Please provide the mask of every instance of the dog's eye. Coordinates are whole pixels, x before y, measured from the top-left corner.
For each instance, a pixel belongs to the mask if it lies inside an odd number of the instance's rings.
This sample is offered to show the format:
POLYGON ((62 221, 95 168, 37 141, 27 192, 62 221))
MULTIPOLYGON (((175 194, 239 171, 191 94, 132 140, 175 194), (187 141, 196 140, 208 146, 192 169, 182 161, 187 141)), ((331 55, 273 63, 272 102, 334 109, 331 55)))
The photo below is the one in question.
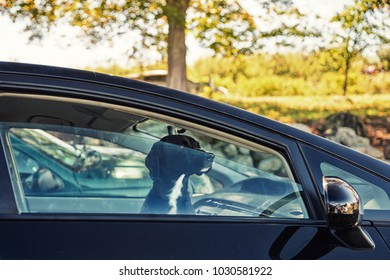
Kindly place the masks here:
POLYGON ((189 141, 183 140, 182 142, 182 146, 190 148, 192 148, 191 143, 189 141))

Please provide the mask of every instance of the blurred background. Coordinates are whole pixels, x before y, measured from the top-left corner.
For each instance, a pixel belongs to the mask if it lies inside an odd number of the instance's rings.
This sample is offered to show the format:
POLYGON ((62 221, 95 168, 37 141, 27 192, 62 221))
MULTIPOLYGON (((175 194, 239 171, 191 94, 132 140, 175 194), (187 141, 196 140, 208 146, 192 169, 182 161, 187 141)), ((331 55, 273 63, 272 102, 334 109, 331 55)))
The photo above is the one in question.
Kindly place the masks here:
POLYGON ((390 160, 390 0, 167 0, 146 1, 142 0, 0 0, 0 60, 52 65, 91 70, 145 81, 186 91, 233 105, 287 123, 328 138, 383 160, 390 160))

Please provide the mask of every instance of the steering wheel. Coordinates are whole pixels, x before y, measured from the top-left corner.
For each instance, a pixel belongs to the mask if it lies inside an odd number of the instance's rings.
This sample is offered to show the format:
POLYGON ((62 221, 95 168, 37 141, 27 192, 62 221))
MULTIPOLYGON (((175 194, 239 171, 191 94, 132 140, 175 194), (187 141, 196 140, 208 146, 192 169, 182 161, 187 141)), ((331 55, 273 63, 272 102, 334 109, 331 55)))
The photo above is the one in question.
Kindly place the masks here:
POLYGON ((260 213, 259 217, 269 217, 276 211, 280 208, 298 198, 302 197, 303 193, 303 191, 298 191, 289 194, 277 200, 270 205, 260 213))

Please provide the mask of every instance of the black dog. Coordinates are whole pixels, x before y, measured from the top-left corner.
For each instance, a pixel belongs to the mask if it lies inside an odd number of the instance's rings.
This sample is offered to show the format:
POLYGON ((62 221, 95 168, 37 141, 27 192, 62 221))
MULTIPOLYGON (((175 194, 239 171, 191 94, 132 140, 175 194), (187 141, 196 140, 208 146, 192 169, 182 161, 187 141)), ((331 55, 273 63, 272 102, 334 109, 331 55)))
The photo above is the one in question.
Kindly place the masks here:
POLYGON ((194 138, 184 135, 168 135, 153 145, 145 161, 146 166, 149 170, 151 179, 153 180, 153 185, 144 202, 141 213, 164 214, 195 214, 190 200, 188 188, 188 182, 189 176, 195 174, 200 175, 210 170, 214 159, 214 154, 202 151, 199 144, 194 138))

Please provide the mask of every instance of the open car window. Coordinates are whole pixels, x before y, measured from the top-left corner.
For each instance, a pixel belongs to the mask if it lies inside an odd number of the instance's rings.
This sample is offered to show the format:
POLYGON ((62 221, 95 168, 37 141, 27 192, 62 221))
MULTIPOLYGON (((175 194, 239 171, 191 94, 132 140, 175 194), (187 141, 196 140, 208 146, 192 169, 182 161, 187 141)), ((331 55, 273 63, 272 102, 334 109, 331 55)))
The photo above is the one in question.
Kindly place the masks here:
POLYGON ((295 181, 285 158, 279 153, 267 147, 248 147, 218 136, 218 138, 202 132, 183 129, 164 122, 131 115, 133 121, 117 131, 110 131, 107 123, 103 123, 101 128, 97 122, 91 127, 77 127, 64 125, 20 122, 4 122, 0 124, 7 137, 15 193, 18 203, 19 211, 23 213, 69 213, 154 214, 161 215, 174 214, 220 216, 247 216, 251 217, 304 219, 308 218, 302 187, 295 181))

